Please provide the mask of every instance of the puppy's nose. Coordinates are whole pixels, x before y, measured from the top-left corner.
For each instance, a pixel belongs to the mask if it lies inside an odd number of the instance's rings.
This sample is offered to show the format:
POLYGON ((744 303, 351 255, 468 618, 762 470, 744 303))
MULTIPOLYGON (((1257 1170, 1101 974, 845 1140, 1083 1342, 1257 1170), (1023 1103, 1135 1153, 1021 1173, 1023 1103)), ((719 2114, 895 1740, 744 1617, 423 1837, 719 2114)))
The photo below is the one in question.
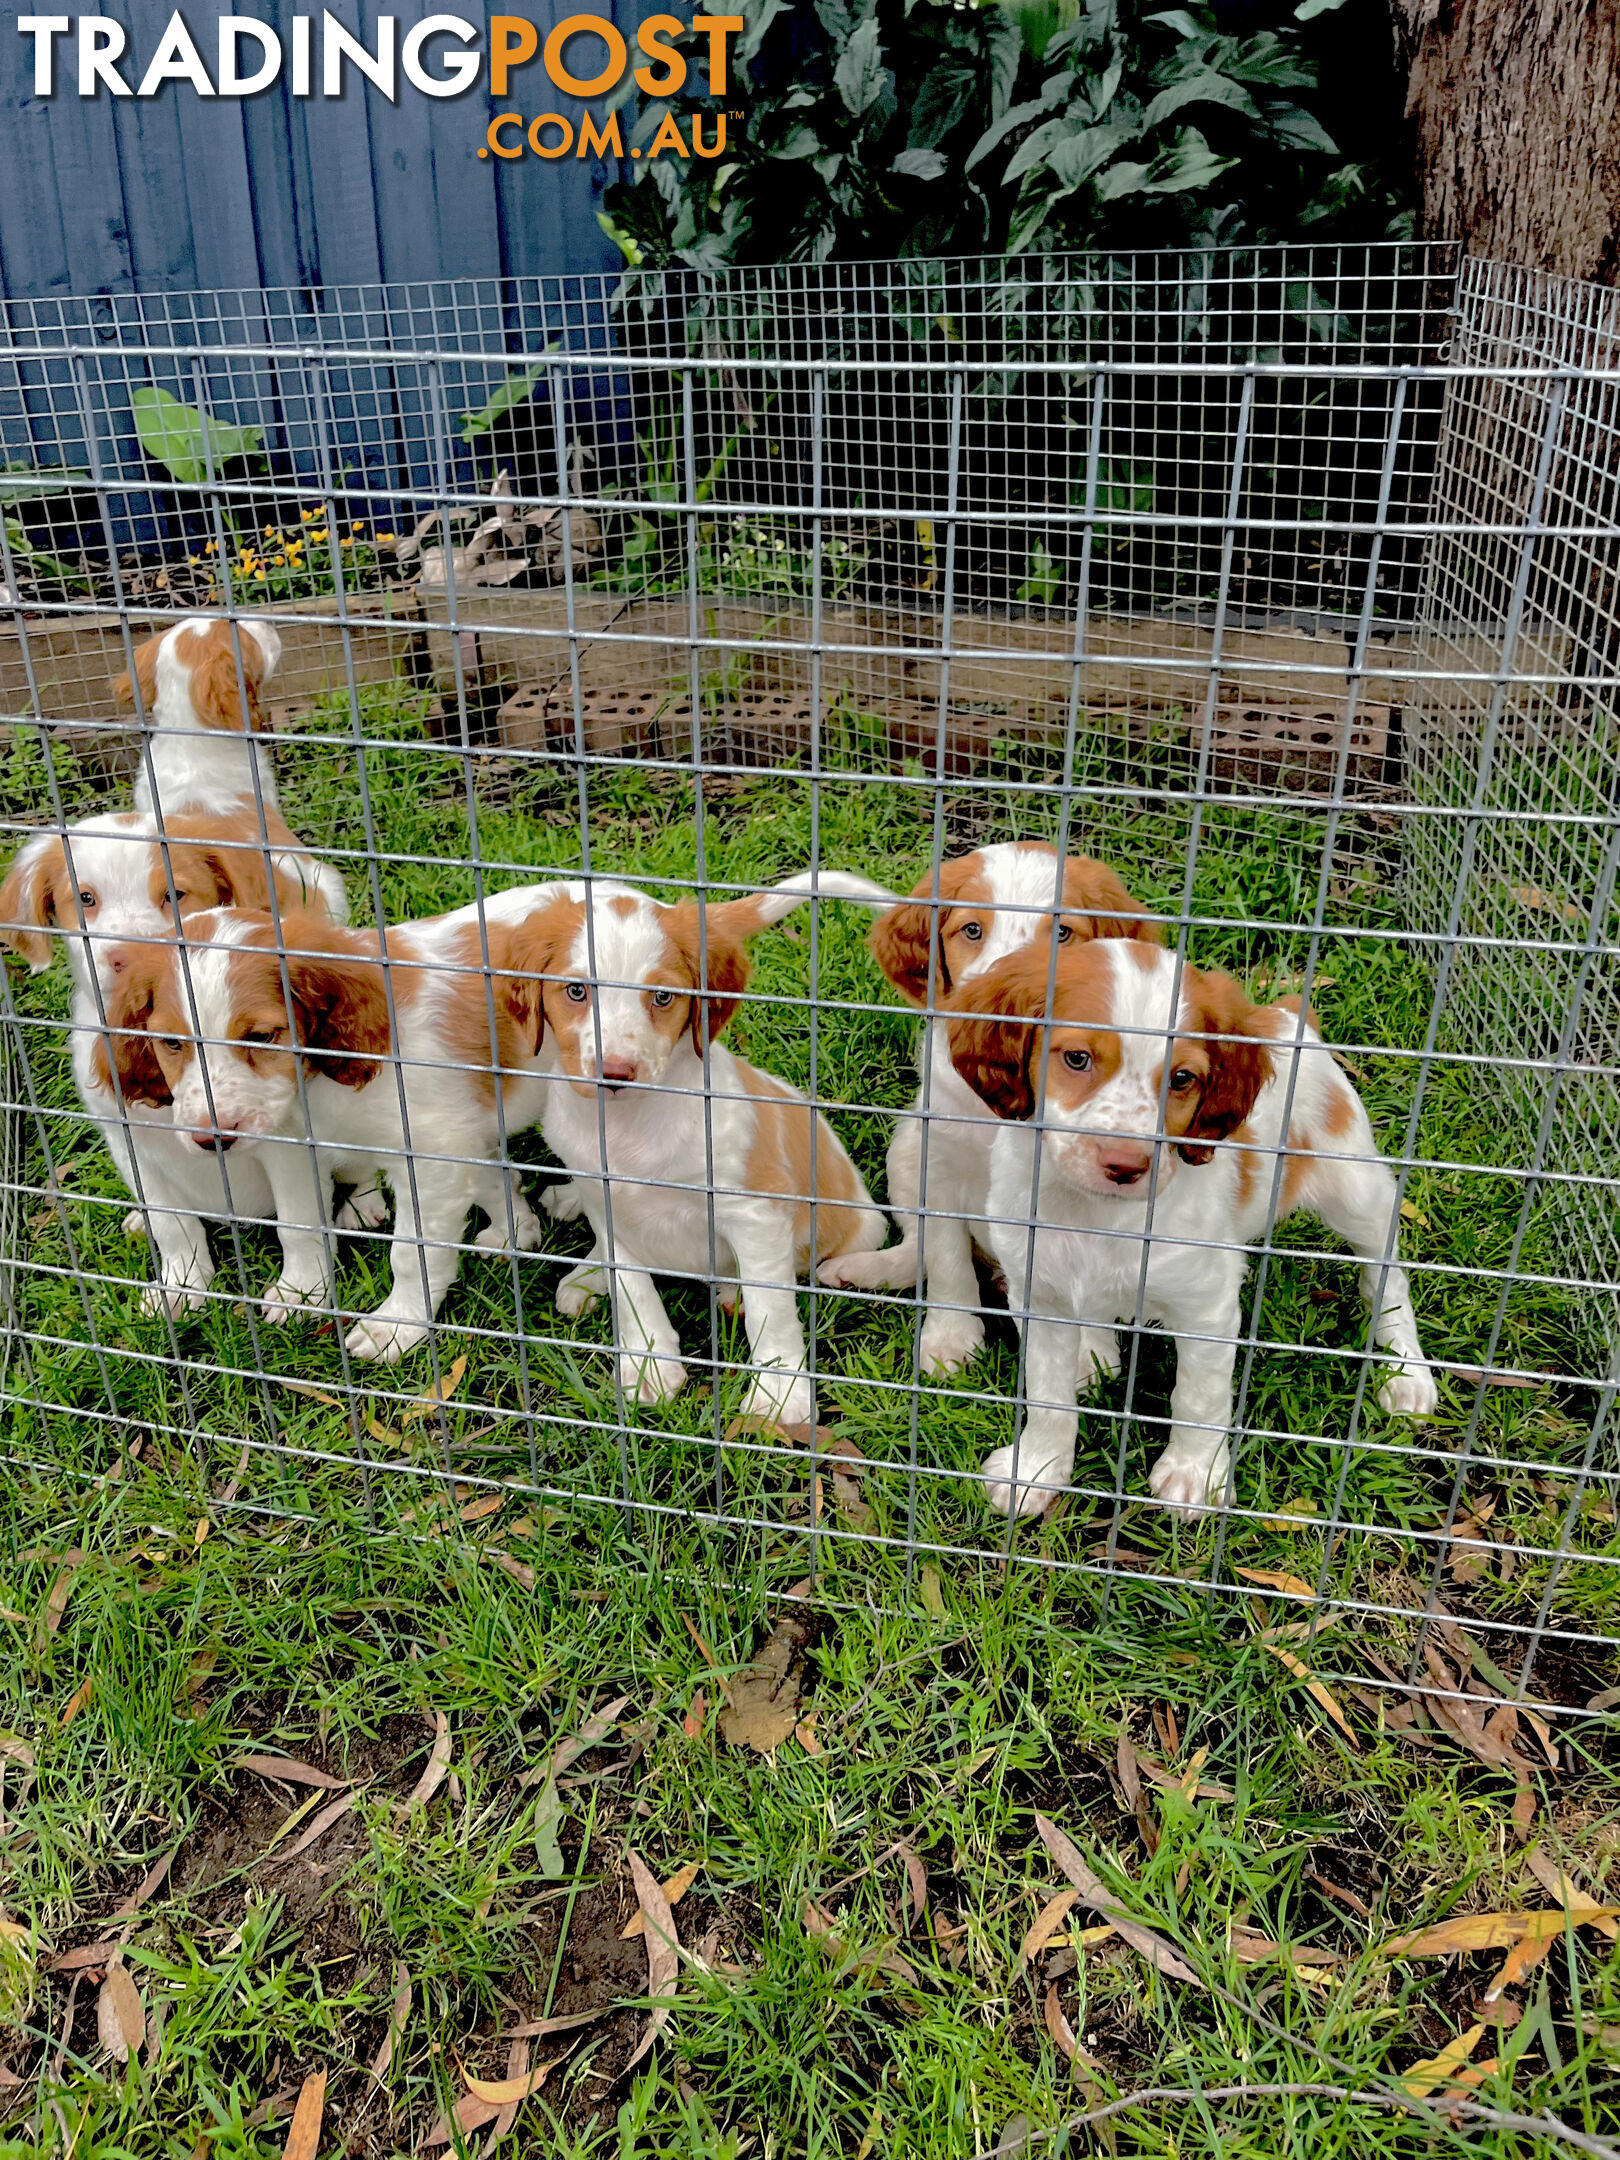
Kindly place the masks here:
POLYGON ((1151 1164, 1151 1153, 1146 1147, 1133 1147, 1116 1143, 1099 1150, 1099 1166, 1109 1181, 1121 1186, 1128 1186, 1137 1182, 1147 1173, 1151 1164))
POLYGON ((601 1082, 611 1091, 616 1091, 627 1083, 633 1082, 636 1076, 634 1063, 620 1060, 605 1060, 601 1068, 601 1082))
POLYGON ((224 1129, 196 1130, 192 1136, 196 1145, 201 1149, 225 1152, 234 1146, 239 1136, 236 1131, 224 1129))

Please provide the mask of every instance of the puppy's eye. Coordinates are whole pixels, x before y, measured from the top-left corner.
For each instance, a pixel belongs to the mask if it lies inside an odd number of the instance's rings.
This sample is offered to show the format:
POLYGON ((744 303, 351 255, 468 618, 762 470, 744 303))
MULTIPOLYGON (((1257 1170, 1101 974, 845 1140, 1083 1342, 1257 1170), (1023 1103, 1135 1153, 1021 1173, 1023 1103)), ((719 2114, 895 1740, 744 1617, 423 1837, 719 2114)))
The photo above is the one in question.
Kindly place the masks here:
POLYGON ((181 1038, 162 1038, 160 1046, 166 1051, 172 1054, 179 1054, 185 1046, 181 1038))
POLYGON ((1060 945, 1070 942, 1074 934, 1072 926, 1066 923, 1061 923, 1058 928, 1057 941, 1060 945))
POLYGON ((77 895, 78 902, 85 911, 93 911, 99 904, 98 895, 93 889, 81 888, 77 895))
POLYGON ((666 1009, 674 1003, 674 991, 667 989, 661 988, 655 990, 653 996, 653 1005, 661 1009, 666 1009))
POLYGON ((1063 1062, 1068 1069, 1075 1072, 1082 1072, 1088 1069, 1093 1061, 1091 1052, 1083 1050, 1071 1050, 1063 1053, 1063 1062))
POLYGON ((1198 1075, 1189 1068, 1177 1068, 1172 1072, 1169 1085, 1172 1093, 1185 1093, 1198 1085, 1198 1075))
POLYGON ((969 921, 962 926, 959 934, 968 942, 979 942, 982 937, 982 927, 977 921, 969 921))
POLYGON ((248 1031, 241 1040, 249 1046, 267 1046, 273 1044, 277 1039, 276 1031, 248 1031))
POLYGON ((582 1004, 588 1001, 589 993, 587 985, 580 982, 568 982, 565 987, 565 993, 569 1001, 578 1004, 582 1004))

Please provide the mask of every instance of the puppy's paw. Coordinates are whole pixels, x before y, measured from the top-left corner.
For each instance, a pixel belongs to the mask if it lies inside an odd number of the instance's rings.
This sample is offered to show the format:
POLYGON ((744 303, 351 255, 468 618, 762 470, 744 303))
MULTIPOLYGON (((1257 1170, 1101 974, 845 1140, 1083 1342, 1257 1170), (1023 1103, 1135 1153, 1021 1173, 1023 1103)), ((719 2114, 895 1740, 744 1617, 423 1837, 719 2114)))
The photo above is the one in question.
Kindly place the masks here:
POLYGON ((638 1356, 621 1352, 618 1363, 620 1382, 628 1396, 646 1406, 653 1406, 671 1399, 685 1386, 687 1377, 684 1366, 676 1355, 655 1353, 638 1356))
POLYGON ((150 1282, 141 1292, 139 1301, 142 1311, 154 1317, 166 1317, 177 1320, 188 1312, 201 1311, 207 1303, 204 1294, 211 1276, 180 1283, 150 1282))
POLYGON ((602 1271, 594 1267, 576 1267, 564 1276, 556 1289, 554 1301, 559 1312, 570 1318, 577 1318, 589 1310, 604 1294, 605 1280, 602 1271))
POLYGON ((368 1186, 355 1188, 335 1216, 335 1228, 345 1232, 376 1231, 389 1220, 390 1206, 387 1192, 380 1183, 374 1182, 368 1186))
POLYGON ((1211 1444, 1189 1444, 1172 1440, 1149 1470, 1149 1491, 1179 1514, 1191 1518, 1229 1505, 1233 1497, 1231 1448, 1223 1439, 1211 1444))
POLYGON ((1082 1327, 1078 1366, 1078 1390, 1083 1392, 1100 1380, 1116 1378, 1122 1366, 1117 1333, 1111 1328, 1082 1327))
POLYGON ((856 1251, 834 1256, 820 1263, 817 1269, 817 1280, 827 1287, 875 1290, 912 1287, 916 1280, 916 1246, 904 1241, 900 1244, 878 1251, 856 1251))
POLYGON ((976 1356, 984 1341, 984 1325, 978 1314, 962 1311, 930 1311, 923 1322, 920 1341, 921 1364, 925 1372, 942 1375, 961 1370, 976 1356))
POLYGON ((262 1310, 262 1316, 269 1325, 283 1325, 296 1314, 312 1308, 329 1307, 331 1303, 331 1292, 325 1283, 302 1284, 283 1276, 273 1286, 267 1295, 262 1310))
POLYGON ((811 1420, 812 1390, 808 1378, 770 1374, 757 1377, 745 1395, 739 1415, 743 1424, 756 1430, 805 1425, 811 1420))
POLYGON ((428 1339, 428 1329, 420 1324, 386 1320, 374 1315, 357 1323, 346 1338, 346 1346, 351 1356, 364 1361, 395 1363, 428 1339))
POLYGON ((584 1199, 577 1180, 548 1184, 540 1193, 540 1206, 549 1217, 558 1222, 568 1222, 578 1219, 584 1211, 584 1199))
POLYGON ((475 1245, 486 1250, 527 1252, 540 1249, 543 1241, 543 1226, 521 1192, 514 1190, 512 1197, 511 1221, 509 1226, 505 1204, 498 1203, 492 1219, 474 1238, 475 1245))
POLYGON ((120 1226, 122 1234, 127 1238, 144 1239, 147 1235, 146 1219, 140 1209, 132 1209, 122 1219, 120 1226))
POLYGON ((1049 1443, 1026 1439, 1014 1446, 999 1448, 986 1458, 981 1473, 990 1505, 1001 1514, 1020 1517, 1038 1516, 1071 1481, 1074 1456, 1073 1447, 1055 1448, 1049 1443))
POLYGON ((1438 1407, 1438 1388, 1428 1365, 1413 1363, 1392 1374, 1378 1390, 1377 1399, 1383 1409, 1390 1414, 1423 1417, 1431 1416, 1438 1407))

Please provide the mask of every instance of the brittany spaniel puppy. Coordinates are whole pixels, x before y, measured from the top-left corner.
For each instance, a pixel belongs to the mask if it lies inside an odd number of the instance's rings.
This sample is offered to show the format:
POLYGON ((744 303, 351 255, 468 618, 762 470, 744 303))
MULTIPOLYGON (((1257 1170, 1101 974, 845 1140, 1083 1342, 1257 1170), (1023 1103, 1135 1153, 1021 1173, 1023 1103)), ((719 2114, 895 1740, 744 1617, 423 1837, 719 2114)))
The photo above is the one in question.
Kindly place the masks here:
POLYGON ((349 1331, 351 1354, 393 1362, 422 1341, 458 1269, 461 1236, 473 1205, 491 1218, 478 1243, 504 1246, 510 1223, 521 1249, 539 1244, 539 1223, 499 1162, 502 1135, 535 1122, 539 1108, 535 1059, 537 986, 513 975, 514 924, 554 887, 527 887, 486 900, 482 929, 477 906, 388 930, 386 974, 378 932, 348 929, 294 909, 281 916, 281 944, 269 913, 239 909, 187 917, 180 943, 120 948, 108 1017, 124 1099, 152 1106, 180 1145, 253 1168, 266 1182, 282 1248, 282 1270, 264 1310, 277 1323, 301 1306, 333 1306, 329 1196, 332 1179, 385 1178, 394 1188, 396 1231, 392 1291, 381 1308, 349 1331))
POLYGON ((234 637, 230 621, 193 616, 143 642, 134 653, 134 670, 118 677, 114 690, 120 702, 134 703, 137 686, 148 755, 142 757, 135 783, 136 809, 152 811, 155 802, 165 816, 190 811, 228 815, 261 799, 268 811, 278 807, 278 795, 260 707, 260 691, 279 663, 280 635, 269 622, 238 620, 234 637))
MULTIPOLYGON (((854 1251, 824 1262, 819 1277, 831 1285, 871 1289, 906 1289, 917 1283, 921 1254, 927 1283, 920 1356, 924 1370, 946 1374, 969 1362, 985 1339, 973 1255, 991 1244, 986 1226, 994 1121, 953 1067, 944 1019, 930 1017, 918 1053, 923 1085, 912 1108, 899 1117, 887 1156, 888 1201, 902 1232, 900 1243, 881 1251, 854 1251), (927 1192, 922 1193, 925 1135, 927 1192)), ((1056 852, 1042 842, 992 845, 948 862, 875 923, 870 942, 888 980, 913 1004, 938 1015, 951 994, 1048 930, 1058 898, 1056 852)), ((1157 942, 1159 934, 1110 868, 1085 856, 1069 856, 1063 866, 1059 944, 1109 938, 1157 942)), ((1093 1345, 1098 1361, 1109 1364, 1117 1354, 1110 1334, 1093 1345)))
POLYGON ((202 1218, 263 1218, 272 1212, 270 1188, 255 1165, 240 1164, 226 1178, 216 1157, 179 1140, 144 1100, 119 1097, 108 1067, 104 1026, 118 978, 122 941, 170 938, 175 915, 221 907, 267 907, 273 878, 278 907, 312 909, 342 921, 347 911, 342 881, 331 867, 315 860, 267 806, 265 835, 253 808, 229 818, 170 817, 160 841, 156 820, 141 811, 102 815, 28 841, 0 886, 0 947, 20 953, 36 972, 49 965, 57 938, 65 949, 72 981, 71 1056, 80 1101, 101 1132, 125 1184, 143 1204, 124 1219, 132 1236, 150 1228, 157 1255, 157 1279, 143 1296, 148 1309, 178 1312, 200 1305, 214 1271, 202 1218))
MULTIPOLYGON (((720 1040, 749 979, 745 940, 810 895, 802 878, 766 894, 715 904, 662 905, 623 886, 572 884, 527 923, 524 965, 545 978, 539 1011, 556 1078, 546 1091, 541 1121, 547 1146, 574 1175, 570 1185, 549 1188, 541 1204, 562 1220, 584 1213, 596 1235, 593 1251, 558 1286, 557 1306, 575 1316, 606 1291, 612 1297, 622 1385, 649 1405, 672 1397, 686 1383, 679 1342, 652 1279, 658 1273, 721 1277, 728 1307, 741 1295, 753 1374, 742 1415, 768 1425, 808 1421, 812 1395, 795 1285, 816 1259, 869 1251, 885 1236, 884 1219, 831 1126, 795 1088, 747 1063, 720 1040)), ((871 903, 894 897, 863 879, 822 872, 819 892, 871 903)))
POLYGON ((1027 1312, 1027 1420, 1013 1446, 995 1451, 983 1467, 991 1503, 1005 1513, 1036 1514, 1071 1477, 1077 1439, 1076 1390, 1091 1383, 1081 1336, 1090 1324, 1141 1320, 1163 1324, 1177 1340, 1170 1440, 1149 1474, 1152 1493, 1184 1513, 1231 1499, 1231 1391, 1247 1245, 1268 1233, 1279 1153, 1283 1158, 1275 1218, 1309 1208, 1362 1258, 1361 1286, 1389 1372, 1377 1397, 1388 1412, 1427 1416, 1438 1402, 1397 1251, 1396 1180, 1379 1156, 1364 1106, 1296 999, 1256 1008, 1229 975, 1196 971, 1159 946, 1113 939, 1073 946, 1057 956, 1053 1001, 1048 1008, 1049 942, 1045 939, 953 993, 947 1029, 958 1074, 1000 1117, 990 1161, 990 1237, 1015 1311, 1027 1312))

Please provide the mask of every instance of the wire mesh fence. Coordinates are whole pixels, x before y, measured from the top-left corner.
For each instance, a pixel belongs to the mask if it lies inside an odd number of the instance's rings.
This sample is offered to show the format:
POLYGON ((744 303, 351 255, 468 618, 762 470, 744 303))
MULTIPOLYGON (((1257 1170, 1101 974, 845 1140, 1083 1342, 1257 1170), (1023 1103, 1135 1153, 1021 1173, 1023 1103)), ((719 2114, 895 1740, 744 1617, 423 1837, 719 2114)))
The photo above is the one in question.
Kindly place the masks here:
POLYGON ((702 1529, 769 1588, 893 1596, 918 1564, 1087 1572, 1102 1599, 1208 1604, 1408 1721, 1410 1686, 1571 1708, 1601 1692, 1615 1645, 1615 601, 1616 329, 1612 296, 1416 246, 651 274, 552 283, 10 303, 0 355, 4 937, 25 962, 3 988, 5 1393, 13 1462, 82 1481, 134 1449, 194 1456, 236 1507, 343 1522, 462 1523, 519 1575, 523 1537, 587 1534, 596 1507, 702 1529))

